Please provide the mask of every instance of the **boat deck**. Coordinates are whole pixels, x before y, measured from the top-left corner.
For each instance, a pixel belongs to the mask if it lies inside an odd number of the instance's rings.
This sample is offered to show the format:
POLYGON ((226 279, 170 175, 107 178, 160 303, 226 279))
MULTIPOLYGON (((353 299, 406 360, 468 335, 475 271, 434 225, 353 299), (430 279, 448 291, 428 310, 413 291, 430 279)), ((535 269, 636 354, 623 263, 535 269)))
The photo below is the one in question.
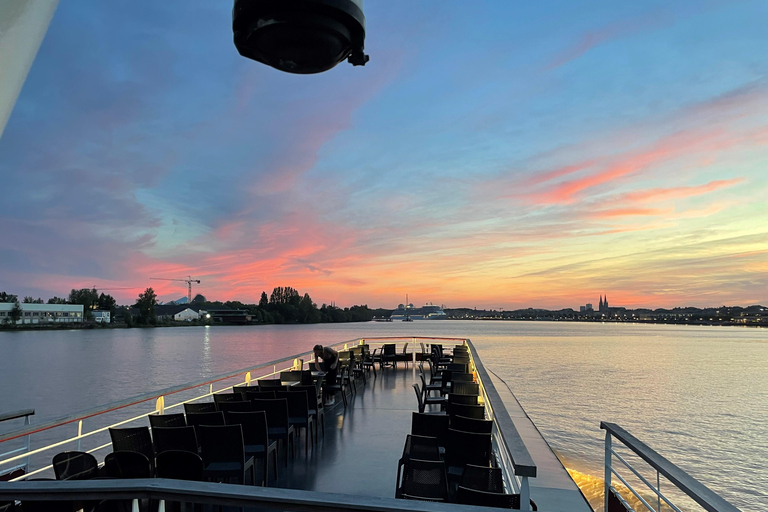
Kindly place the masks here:
POLYGON ((406 436, 410 431, 412 413, 418 410, 417 401, 412 385, 419 378, 411 363, 406 371, 400 362, 397 370, 389 369, 377 370, 375 377, 372 372, 365 386, 358 380, 357 394, 348 395, 349 404, 345 409, 339 393, 335 406, 326 406, 325 419, 326 432, 324 438, 320 428, 318 445, 314 448, 310 445, 309 453, 305 457, 303 433, 297 440, 295 458, 289 458, 288 469, 283 465, 284 459, 281 452, 278 467, 278 480, 275 485, 270 469, 269 486, 317 491, 380 497, 395 497, 397 463, 401 455, 406 436))

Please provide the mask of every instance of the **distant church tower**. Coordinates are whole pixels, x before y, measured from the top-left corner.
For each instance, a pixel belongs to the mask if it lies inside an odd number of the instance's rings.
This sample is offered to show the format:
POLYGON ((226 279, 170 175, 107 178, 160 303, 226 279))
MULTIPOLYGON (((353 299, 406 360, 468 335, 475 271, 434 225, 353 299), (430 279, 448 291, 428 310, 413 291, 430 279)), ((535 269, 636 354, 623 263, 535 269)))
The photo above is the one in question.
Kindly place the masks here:
POLYGON ((607 295, 606 294, 604 298, 602 294, 600 297, 598 312, 603 313, 607 313, 609 309, 609 305, 607 297, 607 295))
POLYGON ((598 310, 599 312, 603 312, 604 306, 603 299, 602 295, 600 295, 599 306, 598 310))

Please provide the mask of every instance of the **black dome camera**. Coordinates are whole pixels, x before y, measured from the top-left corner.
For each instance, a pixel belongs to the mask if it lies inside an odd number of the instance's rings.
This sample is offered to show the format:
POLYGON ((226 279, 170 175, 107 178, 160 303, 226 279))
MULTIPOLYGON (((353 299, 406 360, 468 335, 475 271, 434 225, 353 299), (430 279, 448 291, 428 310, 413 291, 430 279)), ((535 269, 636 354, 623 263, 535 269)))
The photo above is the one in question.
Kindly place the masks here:
POLYGON ((364 65, 370 58, 364 54, 365 22, 361 0, 235 0, 233 10, 233 32, 235 45, 241 55, 286 72, 301 74, 319 73, 331 69, 346 58, 352 65, 364 65))

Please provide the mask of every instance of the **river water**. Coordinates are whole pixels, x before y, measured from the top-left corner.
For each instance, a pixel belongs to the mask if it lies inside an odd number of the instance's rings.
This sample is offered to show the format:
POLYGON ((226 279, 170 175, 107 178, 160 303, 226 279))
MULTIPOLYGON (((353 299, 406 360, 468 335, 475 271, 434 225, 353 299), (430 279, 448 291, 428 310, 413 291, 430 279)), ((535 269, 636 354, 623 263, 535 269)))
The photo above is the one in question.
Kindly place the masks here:
POLYGON ((406 323, 327 324, 304 326, 206 327, 0 332, 0 412, 29 408, 36 408, 35 423, 158 389, 196 380, 310 350, 315 343, 330 344, 362 337, 385 336, 450 336, 471 338, 487 367, 506 382, 555 451, 585 489, 603 474, 603 432, 599 428, 600 420, 617 423, 743 510, 767 510, 768 496, 768 330, 727 327, 542 322, 418 321, 406 323))

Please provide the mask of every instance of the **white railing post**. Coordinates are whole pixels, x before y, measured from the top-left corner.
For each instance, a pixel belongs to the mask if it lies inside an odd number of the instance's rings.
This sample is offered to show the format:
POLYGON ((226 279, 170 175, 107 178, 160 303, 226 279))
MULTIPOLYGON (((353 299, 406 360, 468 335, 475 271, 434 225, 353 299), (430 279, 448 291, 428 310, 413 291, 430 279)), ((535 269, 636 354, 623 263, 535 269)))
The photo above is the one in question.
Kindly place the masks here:
MULTIPOLYGON (((31 434, 26 435, 26 452, 29 453, 31 448, 31 434)), ((24 472, 27 473, 29 472, 29 456, 27 456, 24 465, 25 465, 24 472)), ((31 423, 29 415, 26 415, 24 422, 25 426, 29 426, 31 423)))
POLYGON ((530 503, 530 497, 529 480, 527 476, 522 476, 520 484, 520 510, 531 510, 530 503))
POLYGON ((79 420, 78 423, 78 435, 77 433, 78 439, 78 444, 77 449, 78 451, 82 451, 81 442, 82 442, 82 438, 83 420, 79 420))
POLYGON ((157 414, 164 414, 164 396, 157 397, 155 410, 157 414))
POLYGON ((609 512, 609 496, 611 484, 611 478, 612 474, 611 471, 612 455, 611 457, 612 450, 611 445, 612 441, 610 432, 606 430, 605 445, 605 461, 604 484, 604 512, 609 512))
POLYGON ((249 386, 251 385, 251 373, 249 370, 245 375, 245 383, 248 387, 249 386))

